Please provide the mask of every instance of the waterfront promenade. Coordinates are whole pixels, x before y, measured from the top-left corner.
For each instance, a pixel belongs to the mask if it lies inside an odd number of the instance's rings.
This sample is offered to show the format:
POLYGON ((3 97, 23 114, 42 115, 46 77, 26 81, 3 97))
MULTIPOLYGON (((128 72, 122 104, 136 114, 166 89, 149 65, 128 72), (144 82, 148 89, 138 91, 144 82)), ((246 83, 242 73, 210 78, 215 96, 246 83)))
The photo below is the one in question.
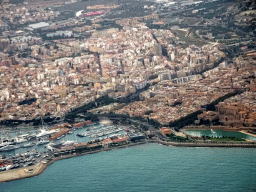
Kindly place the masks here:
POLYGON ((201 142, 170 142, 158 140, 159 141, 150 141, 153 142, 169 146, 182 147, 217 147, 234 148, 256 148, 256 143, 252 143, 248 142, 247 143, 243 142, 230 143, 226 142, 227 143, 221 142, 201 142))
POLYGON ((26 178, 32 177, 38 175, 43 172, 44 169, 53 162, 48 162, 47 164, 41 163, 39 163, 35 165, 23 168, 16 169, 5 171, 4 170, 1 174, 0 172, 0 183, 8 181, 11 181, 26 178))
POLYGON ((123 145, 118 146, 109 148, 103 148, 99 150, 88 151, 86 152, 77 154, 77 153, 56 157, 52 159, 46 163, 41 162, 35 165, 23 168, 16 169, 12 170, 4 171, 0 173, 0 183, 5 182, 21 179, 27 178, 31 177, 36 176, 42 173, 46 167, 50 165, 56 161, 69 158, 76 157, 88 154, 98 153, 100 152, 113 150, 123 148, 125 148, 148 143, 156 143, 165 145, 169 146, 182 147, 221 147, 232 148, 230 147, 237 148, 256 148, 256 143, 242 143, 244 142, 238 143, 215 143, 199 142, 195 143, 191 142, 170 142, 164 141, 157 139, 153 139, 149 140, 145 140, 140 142, 130 143, 123 145))

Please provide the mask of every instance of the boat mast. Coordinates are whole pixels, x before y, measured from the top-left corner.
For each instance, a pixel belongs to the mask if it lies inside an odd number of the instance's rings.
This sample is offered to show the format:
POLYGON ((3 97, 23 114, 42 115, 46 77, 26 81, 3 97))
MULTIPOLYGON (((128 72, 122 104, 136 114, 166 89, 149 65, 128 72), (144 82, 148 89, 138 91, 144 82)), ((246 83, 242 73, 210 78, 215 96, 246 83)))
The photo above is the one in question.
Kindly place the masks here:
POLYGON ((41 117, 41 130, 46 129, 47 131, 46 127, 47 129, 47 124, 45 123, 42 117, 43 116, 39 116, 41 117))

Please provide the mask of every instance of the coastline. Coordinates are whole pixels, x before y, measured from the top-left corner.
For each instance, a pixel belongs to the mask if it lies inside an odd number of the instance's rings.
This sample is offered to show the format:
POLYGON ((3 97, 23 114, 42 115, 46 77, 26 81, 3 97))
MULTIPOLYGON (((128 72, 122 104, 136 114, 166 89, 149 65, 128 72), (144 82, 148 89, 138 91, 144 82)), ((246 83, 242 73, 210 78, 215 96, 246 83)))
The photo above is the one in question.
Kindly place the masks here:
POLYGON ((58 157, 55 158, 46 163, 41 162, 35 165, 23 168, 15 169, 1 172, 0 175, 0 183, 12 181, 22 179, 28 178, 36 176, 40 174, 50 165, 59 160, 65 159, 91 154, 97 153, 105 151, 109 151, 118 149, 141 145, 149 143, 155 143, 164 145, 168 146, 183 147, 211 147, 242 148, 256 148, 256 143, 203 143, 193 143, 169 142, 158 140, 149 140, 147 141, 140 142, 134 143, 130 143, 128 144, 115 147, 107 148, 99 150, 89 151, 84 153, 78 154, 74 154, 58 157))
POLYGON ((251 136, 256 137, 256 134, 248 133, 247 131, 243 130, 240 131, 240 132, 247 135, 251 136))
POLYGON ((86 153, 68 155, 55 158, 46 163, 41 163, 43 162, 38 163, 38 164, 27 167, 21 168, 5 171, 0 172, 0 183, 12 181, 22 179, 33 177, 38 175, 42 173, 48 166, 52 164, 56 161, 64 159, 72 158, 73 157, 77 157, 85 155, 97 153, 105 151, 115 150, 116 149, 130 147, 143 144, 145 144, 148 142, 142 142, 138 143, 131 143, 127 145, 123 145, 121 146, 104 149, 91 151, 85 152, 86 153), (30 170, 33 169, 33 171, 27 171, 30 170))
POLYGON ((238 132, 245 129, 241 128, 238 128, 226 126, 210 126, 212 127, 206 126, 188 126, 183 128, 179 131, 185 132, 183 131, 190 130, 219 130, 233 132, 238 132))

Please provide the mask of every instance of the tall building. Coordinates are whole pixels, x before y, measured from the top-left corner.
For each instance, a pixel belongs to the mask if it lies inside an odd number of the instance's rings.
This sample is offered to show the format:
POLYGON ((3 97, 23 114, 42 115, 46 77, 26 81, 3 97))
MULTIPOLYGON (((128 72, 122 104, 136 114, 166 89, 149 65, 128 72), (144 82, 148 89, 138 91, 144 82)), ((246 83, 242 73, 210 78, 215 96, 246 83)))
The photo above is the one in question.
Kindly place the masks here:
POLYGON ((175 55, 174 51, 172 51, 171 56, 171 61, 174 61, 175 59, 175 55))

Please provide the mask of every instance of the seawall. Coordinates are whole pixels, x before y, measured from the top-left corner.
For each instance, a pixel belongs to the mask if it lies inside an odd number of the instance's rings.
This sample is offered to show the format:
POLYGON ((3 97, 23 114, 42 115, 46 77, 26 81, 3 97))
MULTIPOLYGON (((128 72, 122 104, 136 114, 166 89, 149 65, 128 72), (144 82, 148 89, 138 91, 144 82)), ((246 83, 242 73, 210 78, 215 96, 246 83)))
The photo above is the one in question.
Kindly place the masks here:
POLYGON ((246 143, 214 143, 206 143, 208 142, 202 143, 196 143, 188 142, 190 143, 182 142, 170 142, 162 141, 158 140, 160 141, 156 141, 153 143, 158 143, 169 146, 169 145, 179 147, 217 147, 234 148, 256 148, 256 143, 252 144, 246 143))

